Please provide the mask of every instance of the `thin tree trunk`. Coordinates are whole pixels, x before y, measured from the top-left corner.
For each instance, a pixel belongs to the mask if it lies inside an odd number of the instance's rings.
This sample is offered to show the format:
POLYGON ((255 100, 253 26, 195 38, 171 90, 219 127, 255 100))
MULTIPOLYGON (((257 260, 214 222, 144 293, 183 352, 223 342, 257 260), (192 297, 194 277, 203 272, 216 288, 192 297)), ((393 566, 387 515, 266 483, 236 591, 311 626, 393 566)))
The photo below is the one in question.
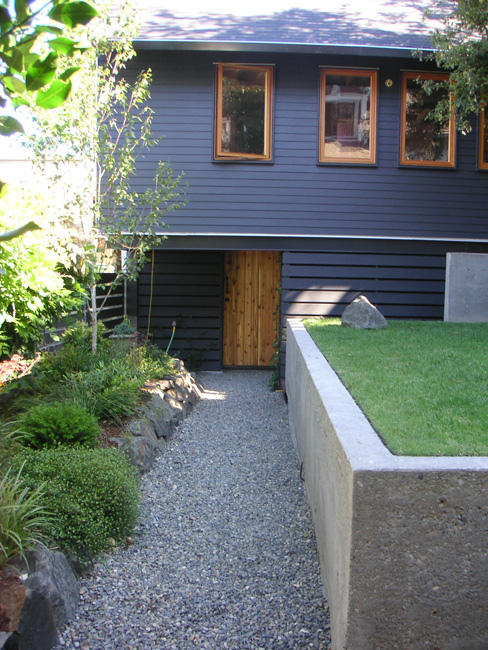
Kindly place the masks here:
POLYGON ((98 319, 97 307, 96 302, 96 285, 91 286, 91 308, 92 334, 92 353, 96 352, 97 348, 98 319))

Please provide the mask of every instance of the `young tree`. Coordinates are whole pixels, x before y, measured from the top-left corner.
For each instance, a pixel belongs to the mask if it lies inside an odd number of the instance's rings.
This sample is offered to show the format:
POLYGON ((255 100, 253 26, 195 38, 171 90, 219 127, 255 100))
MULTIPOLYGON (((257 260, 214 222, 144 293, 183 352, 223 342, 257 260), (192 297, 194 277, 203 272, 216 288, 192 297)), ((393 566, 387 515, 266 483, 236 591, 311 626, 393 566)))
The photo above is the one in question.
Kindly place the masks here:
MULTIPOLYGON (((443 27, 434 31, 432 38, 435 51, 429 55, 419 54, 420 58, 435 61, 438 67, 451 72, 449 87, 452 93, 452 106, 449 97, 439 103, 434 116, 444 121, 451 111, 455 111, 457 128, 464 133, 471 131, 470 115, 481 111, 486 97, 488 97, 488 0, 435 0, 432 9, 441 16, 443 27)), ((428 82, 427 87, 436 85, 428 82)))
POLYGON ((107 287, 106 299, 122 280, 135 280, 146 261, 146 253, 165 238, 161 233, 165 214, 181 205, 180 190, 182 175, 175 175, 167 162, 159 162, 151 186, 141 191, 134 189, 133 184, 138 159, 158 142, 151 130, 153 111, 149 108, 151 70, 144 71, 134 79, 126 78, 126 64, 136 55, 131 41, 136 32, 135 12, 127 3, 116 19, 106 9, 100 8, 101 17, 90 25, 88 33, 93 49, 74 60, 72 64, 81 67, 78 89, 58 111, 55 120, 45 112, 35 115, 42 133, 36 133, 33 144, 39 158, 44 161, 48 155, 63 164, 67 160, 82 162, 86 171, 84 187, 77 187, 66 207, 66 216, 90 256, 91 263, 88 281, 92 290, 89 309, 93 327, 93 348, 96 348, 98 316, 104 305, 96 305, 96 289, 100 282, 101 273, 109 260, 115 264, 115 278, 107 287))

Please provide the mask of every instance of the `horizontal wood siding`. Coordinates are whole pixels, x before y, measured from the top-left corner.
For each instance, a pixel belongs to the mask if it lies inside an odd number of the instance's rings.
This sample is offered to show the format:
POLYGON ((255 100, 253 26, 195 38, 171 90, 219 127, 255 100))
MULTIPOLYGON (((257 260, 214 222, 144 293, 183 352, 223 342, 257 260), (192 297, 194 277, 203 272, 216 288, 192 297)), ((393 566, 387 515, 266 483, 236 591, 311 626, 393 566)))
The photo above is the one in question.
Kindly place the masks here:
POLYGON ((214 370, 221 368, 222 279, 223 258, 220 252, 155 251, 152 296, 151 304, 151 263, 145 266, 138 280, 138 327, 141 332, 146 332, 148 326, 149 312, 151 306, 150 328, 154 343, 164 349, 169 345, 172 330, 172 323, 176 321, 176 331, 169 353, 179 356, 193 369, 199 368, 214 370))
POLYGON ((476 170, 476 129, 467 136, 458 135, 457 170, 399 168, 400 88, 401 68, 430 67, 413 59, 409 61, 321 55, 191 52, 169 52, 145 51, 139 53, 134 65, 152 68, 154 79, 151 102, 154 110, 154 134, 164 138, 138 165, 137 188, 146 188, 159 159, 169 160, 176 171, 185 173, 187 203, 179 210, 160 217, 171 226, 167 234, 190 233, 317 235, 371 237, 458 238, 462 240, 488 237, 488 174, 476 170), (212 162, 214 64, 217 61, 275 64, 274 156, 272 163, 250 162, 240 163, 212 162), (376 166, 318 164, 318 111, 319 65, 379 68, 378 145, 376 166), (390 89, 384 84, 387 79, 394 81, 390 89))
POLYGON ((444 305, 446 252, 459 250, 477 252, 488 252, 488 246, 446 243, 425 244, 385 242, 370 243, 363 241, 359 247, 357 242, 344 242, 329 243, 330 249, 317 252, 285 252, 283 256, 282 283, 282 310, 283 322, 290 317, 325 316, 341 316, 346 306, 361 293, 377 306, 386 318, 415 319, 443 319, 444 305))

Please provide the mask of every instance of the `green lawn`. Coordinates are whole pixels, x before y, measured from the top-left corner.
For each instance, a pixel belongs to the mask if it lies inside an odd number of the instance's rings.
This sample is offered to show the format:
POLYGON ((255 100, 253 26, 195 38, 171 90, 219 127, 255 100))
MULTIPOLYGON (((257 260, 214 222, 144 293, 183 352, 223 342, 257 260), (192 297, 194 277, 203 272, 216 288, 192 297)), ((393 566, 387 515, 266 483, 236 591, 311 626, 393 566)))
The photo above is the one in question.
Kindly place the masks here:
POLYGON ((387 446, 394 454, 416 456, 488 456, 488 324, 463 324, 417 321, 390 321, 388 328, 381 330, 357 330, 341 326, 339 319, 307 319, 304 324, 316 343, 364 412, 387 446))

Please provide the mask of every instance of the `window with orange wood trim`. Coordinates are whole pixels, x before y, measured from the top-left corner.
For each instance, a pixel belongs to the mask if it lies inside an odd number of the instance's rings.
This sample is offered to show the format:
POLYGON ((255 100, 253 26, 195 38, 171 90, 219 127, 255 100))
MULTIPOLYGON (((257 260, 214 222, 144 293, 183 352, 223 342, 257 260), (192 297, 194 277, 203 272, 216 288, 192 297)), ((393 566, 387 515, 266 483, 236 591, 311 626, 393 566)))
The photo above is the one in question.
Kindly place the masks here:
POLYGON ((273 66, 219 63, 216 67, 215 130, 214 143, 214 160, 272 160, 272 119, 273 97, 273 66))
POLYGON ((320 134, 319 162, 375 164, 376 158, 377 72, 364 70, 330 69, 323 69, 321 73, 320 86, 320 134))
POLYGON ((423 85, 422 81, 444 82, 449 80, 449 74, 439 73, 404 72, 402 78, 402 106, 400 156, 400 164, 407 165, 433 167, 455 167, 455 144, 456 138, 455 121, 453 117, 441 123, 432 117, 432 112, 439 101, 447 96, 449 89, 445 87, 434 88, 429 95, 423 85))

